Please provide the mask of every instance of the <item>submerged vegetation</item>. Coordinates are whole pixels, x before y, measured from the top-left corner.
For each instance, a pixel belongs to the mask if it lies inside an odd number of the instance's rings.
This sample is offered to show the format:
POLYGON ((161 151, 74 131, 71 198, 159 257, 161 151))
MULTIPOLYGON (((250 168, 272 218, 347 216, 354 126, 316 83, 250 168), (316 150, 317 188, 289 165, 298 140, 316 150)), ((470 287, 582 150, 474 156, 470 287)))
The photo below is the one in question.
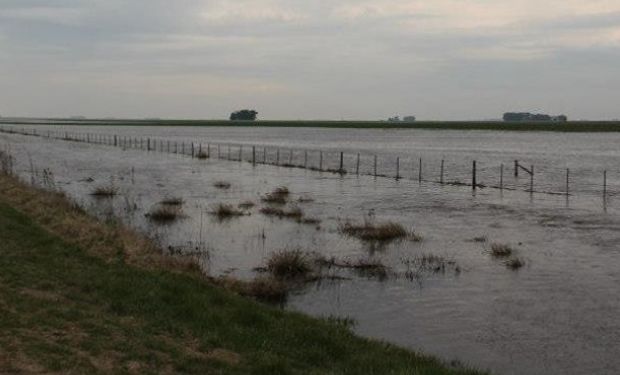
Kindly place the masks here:
MULTIPOLYGON (((403 239, 409 236, 409 232, 400 224, 392 222, 377 224, 367 222, 358 225, 347 222, 339 227, 341 233, 353 237, 366 241, 380 241, 378 242, 392 241, 398 239, 403 239)), ((419 237, 415 236, 415 240, 419 240, 419 237)))
POLYGON ((272 254, 267 263, 267 270, 274 276, 281 279, 306 277, 312 271, 310 259, 307 254, 298 249, 292 250, 285 250, 272 254))
POLYGON ((234 207, 233 205, 220 203, 221 204, 216 205, 210 213, 220 219, 226 219, 234 217, 243 216, 246 214, 244 212, 234 207))
POLYGON ((231 188, 231 184, 229 182, 221 181, 217 181, 212 185, 215 187, 219 189, 223 189, 224 190, 229 189, 231 188))
POLYGON ((294 207, 289 209, 285 209, 274 207, 264 207, 260 209, 261 213, 268 216, 275 216, 281 218, 290 218, 298 220, 301 220, 304 214, 302 210, 298 207, 294 207))
POLYGON ((117 195, 118 193, 118 188, 115 187, 111 185, 109 186, 99 186, 93 189, 91 193, 92 196, 97 197, 105 198, 106 197, 113 197, 117 195))
POLYGON ((163 199, 160 203, 160 204, 168 206, 181 206, 184 204, 184 200, 182 198, 178 197, 170 197, 163 199))
POLYGON ((182 209, 178 206, 170 205, 161 205, 153 208, 145 215, 150 221, 160 224, 170 224, 183 217, 182 209))
POLYGON ((499 258, 505 258, 509 257, 513 254, 514 250, 509 246, 511 245, 496 243, 492 243, 490 247, 490 253, 492 257, 499 258))
POLYGON ((266 194, 262 197, 262 201, 266 203, 283 205, 287 203, 290 193, 289 189, 285 187, 278 187, 271 192, 266 194))

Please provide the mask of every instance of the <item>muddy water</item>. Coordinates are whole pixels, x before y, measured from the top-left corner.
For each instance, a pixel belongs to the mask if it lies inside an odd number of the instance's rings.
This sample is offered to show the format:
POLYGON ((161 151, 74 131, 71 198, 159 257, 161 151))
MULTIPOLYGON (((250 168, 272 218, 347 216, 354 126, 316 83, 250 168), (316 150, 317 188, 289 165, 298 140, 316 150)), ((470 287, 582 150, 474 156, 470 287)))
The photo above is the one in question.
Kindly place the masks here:
MULTIPOLYGON (((206 272, 216 275, 228 273, 248 279, 271 252, 288 247, 299 247, 343 260, 378 259, 391 268, 390 278, 382 281, 350 273, 339 274, 347 279, 313 284, 293 294, 287 307, 318 315, 350 316, 358 320, 356 331, 451 360, 455 359, 502 374, 616 374, 620 369, 620 318, 620 250, 618 246, 620 222, 612 196, 605 213, 602 200, 593 196, 571 197, 567 207, 565 198, 486 189, 475 193, 462 187, 351 176, 344 177, 303 170, 215 160, 200 161, 181 156, 2 134, 1 144, 9 143, 22 178, 43 183, 42 172, 45 167, 54 174, 45 182, 63 190, 101 216, 115 215, 161 241, 171 252, 197 255, 206 272), (338 225, 345 220, 360 221, 372 211, 376 221, 395 220, 423 236, 423 242, 401 241, 377 248, 339 234, 338 225), (318 226, 265 217, 259 213, 260 196, 279 186, 287 186, 292 192, 291 201, 313 199, 296 203, 308 216, 322 220, 318 226), (154 226, 144 216, 162 197, 182 196, 186 218, 170 226, 154 226), (459 271, 423 272, 414 278, 407 277, 406 261, 422 254, 436 254, 457 263, 459 271), (237 203, 250 199, 258 205, 245 216, 221 222, 208 213, 216 203, 237 203), (508 270, 501 261, 489 257, 489 241, 511 244, 526 265, 518 271, 508 270), (94 199, 89 195, 94 187, 114 184, 122 193, 113 199, 94 199), (224 191, 213 186, 215 181, 228 181, 232 187, 224 191), (472 240, 483 235, 488 238, 487 244, 472 240)), ((576 147, 576 140, 565 140, 566 147, 574 147, 544 158, 564 160, 561 154, 583 154, 584 167, 615 162, 616 152, 606 140, 594 139, 576 147), (598 149, 589 144, 601 141, 598 149)), ((485 148, 493 148, 509 159, 520 152, 500 143, 496 145, 460 142, 462 153, 482 158, 485 148)), ((260 134, 240 135, 235 129, 229 137, 239 142, 239 137, 260 138, 260 134)), ((296 141, 300 144, 311 130, 303 129, 296 141)), ((274 137, 264 142, 288 142, 274 137)), ((433 143, 427 138, 424 146, 431 150, 433 143)), ((289 138, 297 130, 284 130, 289 138)), ((455 143, 448 134, 445 144, 455 143)), ((215 139, 227 141, 221 132, 215 139)), ((441 141, 440 131, 432 136, 441 141)))

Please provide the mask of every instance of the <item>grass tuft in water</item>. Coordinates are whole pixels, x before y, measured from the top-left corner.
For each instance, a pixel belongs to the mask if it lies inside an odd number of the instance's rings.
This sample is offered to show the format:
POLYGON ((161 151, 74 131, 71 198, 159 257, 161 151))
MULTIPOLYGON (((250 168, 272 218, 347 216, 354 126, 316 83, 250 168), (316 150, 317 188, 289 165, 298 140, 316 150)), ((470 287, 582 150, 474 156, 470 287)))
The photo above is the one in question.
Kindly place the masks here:
POLYGON ((266 195, 261 198, 263 202, 267 203, 276 204, 286 204, 290 194, 289 188, 285 187, 279 187, 275 189, 271 193, 267 193, 266 195))
POLYGON ((160 203, 161 205, 170 206, 181 206, 185 203, 183 199, 179 197, 170 197, 163 199, 160 203))
POLYGON ((513 270, 517 270, 521 268, 525 265, 525 262, 519 258, 515 258, 512 258, 506 261, 505 264, 507 268, 513 270))
POLYGON ((210 213, 220 219, 226 219, 245 215, 244 212, 234 207, 233 205, 220 203, 214 207, 214 209, 210 213))
POLYGON ((180 206, 172 206, 162 205, 154 208, 148 213, 145 216, 151 221, 160 224, 170 224, 183 217, 182 211, 180 206))
POLYGON ((275 277, 279 279, 285 279, 302 278, 308 276, 312 270, 310 259, 305 253, 298 249, 292 250, 283 250, 272 254, 267 263, 267 270, 275 277))
POLYGON ((490 249, 490 255, 496 258, 505 258, 510 257, 513 253, 514 251, 509 245, 505 244, 496 243, 492 243, 490 249))
POLYGON ((289 218, 298 220, 302 220, 303 216, 303 212, 299 207, 294 207, 288 210, 279 208, 271 207, 264 207, 259 211, 263 214, 269 216, 276 216, 280 218, 289 218))
MULTIPOLYGON (((359 225, 352 224, 347 222, 339 228, 341 233, 353 237, 366 241, 378 241, 382 242, 405 238, 410 235, 404 227, 398 223, 390 222, 379 224, 369 223, 369 222, 359 225)), ((419 240, 422 238, 416 235, 415 239, 419 240)))
POLYGON ((226 190, 231 188, 231 184, 228 182, 222 181, 218 181, 214 183, 213 186, 219 189, 226 190))
POLYGON ((116 187, 112 186, 99 186, 94 189, 91 193, 92 196, 97 197, 113 197, 117 195, 118 194, 118 190, 116 187))

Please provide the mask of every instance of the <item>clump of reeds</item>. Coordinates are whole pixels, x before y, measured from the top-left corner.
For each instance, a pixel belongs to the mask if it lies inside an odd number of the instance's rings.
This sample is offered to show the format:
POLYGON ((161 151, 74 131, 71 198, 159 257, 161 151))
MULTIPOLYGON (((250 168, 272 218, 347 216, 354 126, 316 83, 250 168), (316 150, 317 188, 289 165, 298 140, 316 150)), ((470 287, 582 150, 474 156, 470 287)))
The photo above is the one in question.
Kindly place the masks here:
POLYGON ((262 197, 262 201, 267 203, 278 204, 286 204, 286 203, 290 194, 289 188, 285 187, 278 187, 271 192, 262 197))
POLYGON ((199 151, 196 155, 195 154, 196 158, 204 160, 204 159, 208 159, 209 157, 208 153, 207 153, 204 151, 199 151))
POLYGON ((238 204, 238 207, 241 209, 247 210, 253 208, 255 205, 255 203, 251 201, 247 200, 249 201, 245 201, 238 204))
POLYGON ((244 212, 234 207, 233 205, 220 203, 214 207, 214 209, 210 212, 219 219, 225 219, 245 215, 244 212))
POLYGON ((159 203, 166 206, 181 206, 184 204, 184 200, 182 198, 178 197, 169 197, 164 199, 159 203))
POLYGON ((148 213, 145 216, 150 220, 157 223, 162 224, 167 224, 171 223, 175 221, 183 216, 182 211, 179 206, 173 206, 159 205, 154 208, 148 213))
POLYGON ((231 184, 227 182, 223 181, 218 181, 214 183, 213 186, 219 189, 229 189, 231 186, 231 184))
POLYGON ((294 207, 288 210, 280 208, 272 207, 264 207, 259 211, 263 214, 269 216, 276 216, 280 218, 289 218, 299 220, 303 219, 303 211, 298 207, 294 207))
POLYGON ((505 258, 509 257, 513 254, 513 250, 509 245, 505 244, 496 243, 492 243, 490 249, 490 255, 496 258, 505 258))
POLYGON ((118 189, 111 185, 109 186, 100 186, 95 188, 91 193, 92 196, 97 197, 113 197, 117 195, 118 193, 118 189))
POLYGON ((382 242, 405 238, 411 235, 401 224, 390 222, 380 224, 376 224, 369 222, 360 225, 356 225, 348 222, 339 227, 341 233, 353 237, 366 241, 378 241, 382 242))
POLYGON ((275 278, 283 279, 302 278, 308 276, 312 269, 310 260, 307 254, 298 249, 292 250, 285 250, 272 254, 267 263, 267 269, 275 278))
POLYGON ((517 270, 521 268, 525 265, 525 262, 519 258, 515 257, 506 261, 505 264, 507 268, 513 270, 517 270))

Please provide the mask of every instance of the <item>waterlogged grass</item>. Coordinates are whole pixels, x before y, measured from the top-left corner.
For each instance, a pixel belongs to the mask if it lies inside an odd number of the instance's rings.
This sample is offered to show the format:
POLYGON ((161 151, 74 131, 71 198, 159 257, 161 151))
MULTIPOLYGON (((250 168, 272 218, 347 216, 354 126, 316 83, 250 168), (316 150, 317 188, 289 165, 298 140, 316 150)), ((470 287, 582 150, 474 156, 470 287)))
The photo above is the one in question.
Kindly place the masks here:
MULTIPOLYGON (((479 372, 446 367, 438 361, 391 345, 356 337, 346 326, 266 306, 212 285, 193 268, 175 268, 153 249, 153 253, 145 252, 149 242, 140 240, 137 234, 94 221, 58 195, 29 190, 0 176, 0 316, 0 373, 26 372, 87 373, 306 374, 475 374, 479 372), (18 207, 38 222, 10 207, 6 201, 18 207), (65 218, 61 221, 48 221, 49 216, 65 218)), ((271 287, 265 283, 254 287, 258 289, 271 287)))

